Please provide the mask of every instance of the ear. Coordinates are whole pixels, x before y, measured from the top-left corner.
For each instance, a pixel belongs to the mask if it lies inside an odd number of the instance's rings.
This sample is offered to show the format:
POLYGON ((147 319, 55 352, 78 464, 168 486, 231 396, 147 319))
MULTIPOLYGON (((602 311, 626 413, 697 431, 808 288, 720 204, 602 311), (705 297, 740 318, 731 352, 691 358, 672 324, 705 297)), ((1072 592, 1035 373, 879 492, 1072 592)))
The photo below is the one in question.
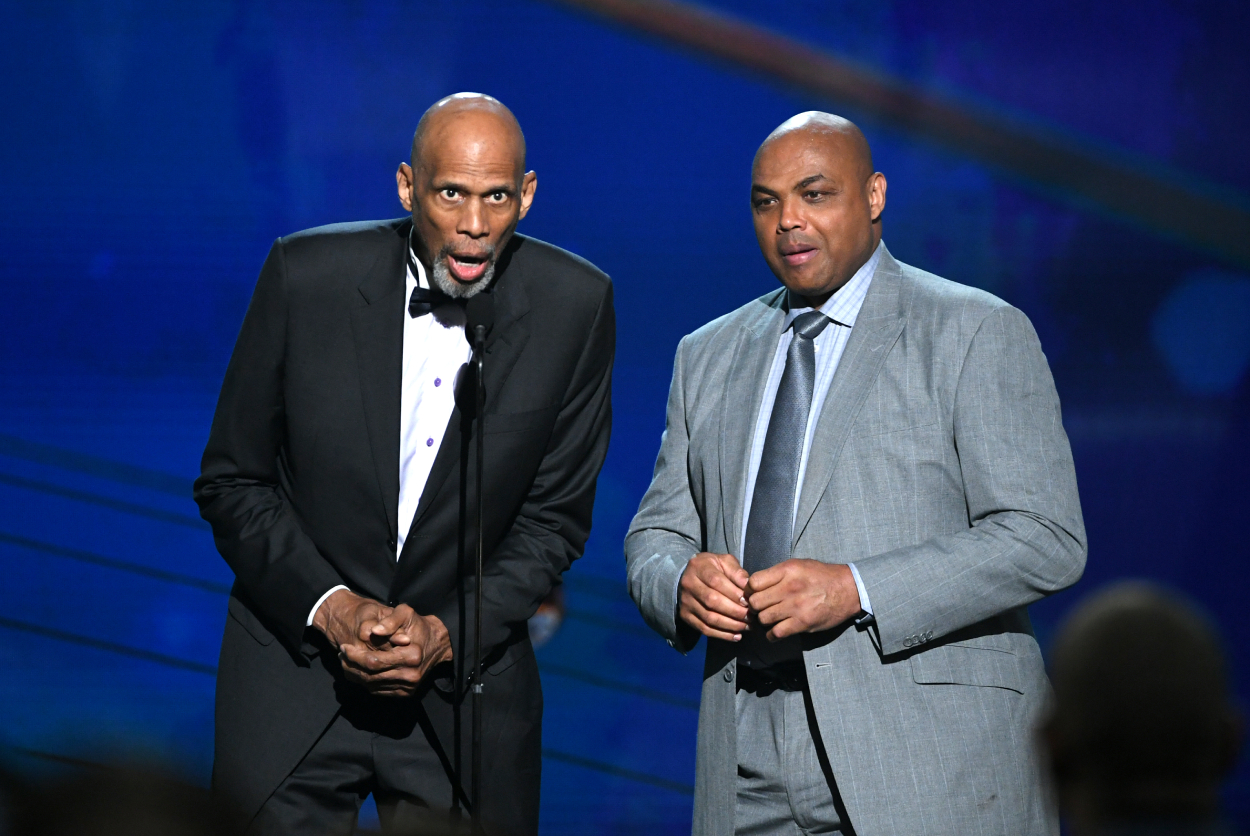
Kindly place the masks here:
POLYGON ((518 220, 526 216, 533 201, 536 190, 537 180, 537 175, 533 170, 525 174, 523 180, 521 190, 521 206, 518 220))
POLYGON ((868 200, 870 206, 871 220, 874 222, 878 221, 885 207, 886 201, 887 182, 885 176, 879 171, 870 176, 867 184, 868 200))
POLYGON ((406 211, 413 212, 413 190, 414 174, 409 164, 401 162, 396 173, 397 190, 400 202, 406 211))

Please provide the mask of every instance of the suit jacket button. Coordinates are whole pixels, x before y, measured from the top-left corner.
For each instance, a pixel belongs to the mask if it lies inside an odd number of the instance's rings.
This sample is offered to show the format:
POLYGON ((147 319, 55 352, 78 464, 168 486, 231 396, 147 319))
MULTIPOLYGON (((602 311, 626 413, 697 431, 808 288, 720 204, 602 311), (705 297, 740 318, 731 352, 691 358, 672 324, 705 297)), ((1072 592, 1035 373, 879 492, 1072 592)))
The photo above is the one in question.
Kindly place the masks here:
POLYGON ((734 678, 734 671, 732 667, 727 667, 724 672, 723 677, 726 682, 732 682, 734 678))
POLYGON ((387 540, 389 548, 394 549, 396 546, 396 541, 393 539, 387 540))

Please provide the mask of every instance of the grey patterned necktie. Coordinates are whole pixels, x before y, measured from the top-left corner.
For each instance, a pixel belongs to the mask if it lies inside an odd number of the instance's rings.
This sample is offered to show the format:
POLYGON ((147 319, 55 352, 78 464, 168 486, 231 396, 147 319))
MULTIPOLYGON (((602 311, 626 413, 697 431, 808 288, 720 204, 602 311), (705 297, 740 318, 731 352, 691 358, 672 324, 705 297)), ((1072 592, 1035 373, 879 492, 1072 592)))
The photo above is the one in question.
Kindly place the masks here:
MULTIPOLYGON (((743 550, 743 567, 751 574, 791 558, 796 489, 815 379, 814 340, 832 320, 818 310, 799 315, 793 322, 794 335, 788 348, 785 367, 772 409, 753 492, 743 550)), ((744 636, 743 659, 753 667, 799 656, 798 644, 792 640, 769 645, 758 625, 744 636)))

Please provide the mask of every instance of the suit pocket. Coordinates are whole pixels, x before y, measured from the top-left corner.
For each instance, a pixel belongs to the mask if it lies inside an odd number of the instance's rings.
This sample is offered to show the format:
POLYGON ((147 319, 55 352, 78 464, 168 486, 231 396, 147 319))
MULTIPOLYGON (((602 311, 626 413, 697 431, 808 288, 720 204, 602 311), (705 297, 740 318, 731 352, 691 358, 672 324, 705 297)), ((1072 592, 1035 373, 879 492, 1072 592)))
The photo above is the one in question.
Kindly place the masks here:
POLYGON ((1023 681, 1016 654, 1005 645, 1000 647, 992 635, 964 642, 959 642, 933 647, 916 654, 910 660, 913 679, 917 684, 949 684, 1001 688, 1024 694, 1023 681))
POLYGON ((509 646, 498 660, 487 666, 486 672, 494 676, 498 676, 511 667, 524 656, 534 654, 529 639, 524 639, 509 646))
POLYGON ((489 414, 485 415, 485 426, 484 431, 485 435, 525 432, 548 428, 553 417, 558 407, 553 406, 541 409, 520 412, 489 414))
POLYGON ((273 634, 266 629, 252 611, 232 594, 228 600, 228 615, 232 618, 256 641, 262 645, 270 645, 274 639, 273 634))

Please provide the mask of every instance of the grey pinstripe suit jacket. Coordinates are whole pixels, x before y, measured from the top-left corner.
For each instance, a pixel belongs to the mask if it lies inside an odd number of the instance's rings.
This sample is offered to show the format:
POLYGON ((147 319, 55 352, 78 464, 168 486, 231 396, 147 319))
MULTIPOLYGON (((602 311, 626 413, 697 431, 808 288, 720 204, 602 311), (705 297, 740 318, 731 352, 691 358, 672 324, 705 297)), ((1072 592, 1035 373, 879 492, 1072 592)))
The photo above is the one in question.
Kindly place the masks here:
MULTIPOLYGON (((886 252, 881 260, 818 420, 795 522, 795 556, 857 564, 877 617, 875 626, 808 635, 804 656, 817 722, 850 820, 858 836, 1021 836, 1059 832, 1035 755, 1031 734, 1050 689, 1026 605, 1077 581, 1084 568, 1086 541, 1071 455, 1051 374, 1032 326, 1022 313, 987 293, 950 282, 896 261, 886 252)), ((681 652, 690 650, 698 636, 676 619, 675 583, 688 560, 699 551, 738 554, 750 437, 783 318, 781 289, 710 323, 682 340, 677 352, 665 431, 652 482, 630 527, 625 546, 630 592, 648 623, 681 652)), ((734 832, 736 749, 732 645, 712 640, 707 649, 699 722, 694 833, 709 836, 734 832)))

